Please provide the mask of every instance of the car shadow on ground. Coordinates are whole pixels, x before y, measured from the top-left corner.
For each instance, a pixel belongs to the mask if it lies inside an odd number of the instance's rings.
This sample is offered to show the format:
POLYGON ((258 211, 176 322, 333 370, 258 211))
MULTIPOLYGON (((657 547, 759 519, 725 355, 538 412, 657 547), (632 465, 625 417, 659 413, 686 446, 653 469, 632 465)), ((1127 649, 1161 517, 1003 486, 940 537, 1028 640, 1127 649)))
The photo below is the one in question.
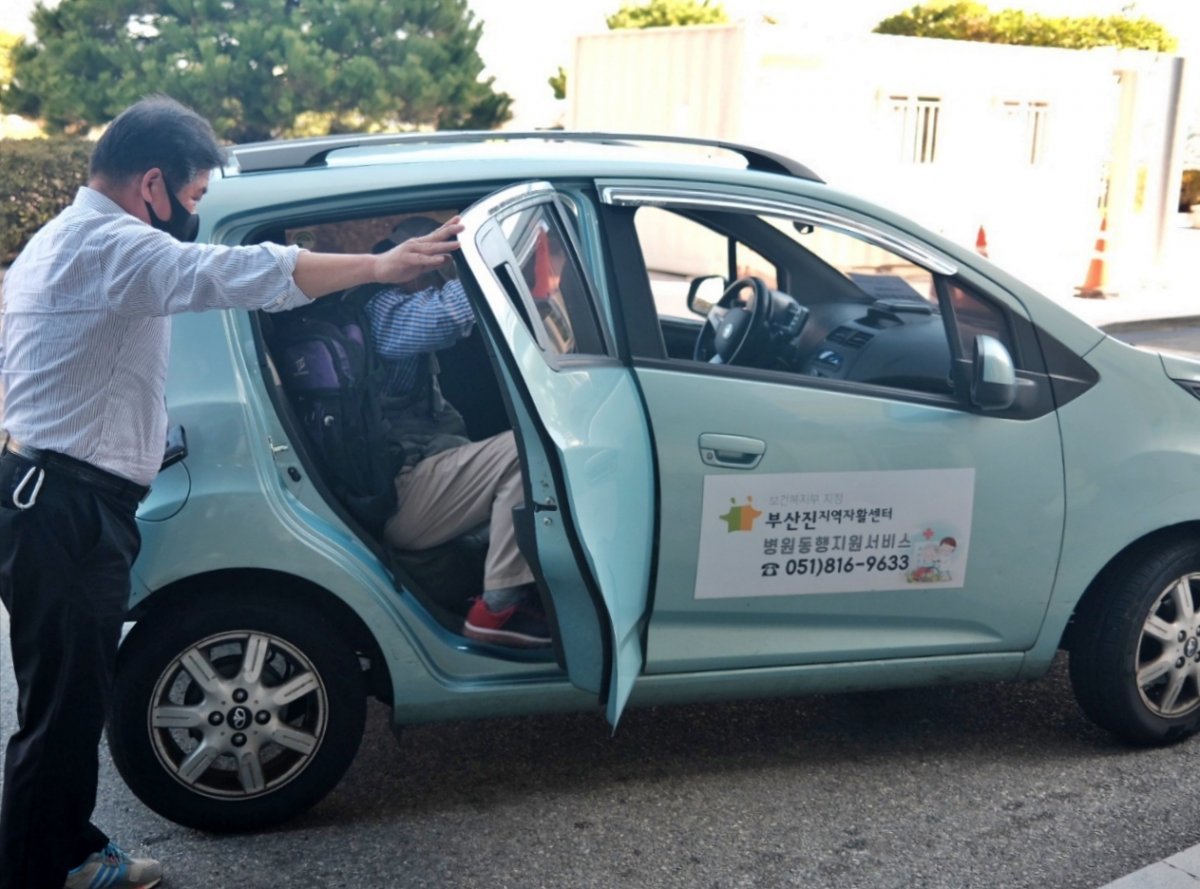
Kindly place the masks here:
POLYGON ((1063 658, 1042 680, 1018 683, 989 683, 628 710, 613 734, 599 712, 460 722, 404 728, 397 744, 388 729, 388 710, 380 704, 370 707, 367 735, 356 761, 337 789, 318 808, 278 829, 301 830, 336 821, 417 816, 461 806, 486 808, 515 796, 637 786, 703 775, 728 778, 732 773, 779 769, 816 775, 864 774, 918 757, 942 770, 1014 769, 1047 762, 1047 748, 1063 758, 1084 757, 1124 758, 1139 753, 1088 722, 1073 701, 1063 658))

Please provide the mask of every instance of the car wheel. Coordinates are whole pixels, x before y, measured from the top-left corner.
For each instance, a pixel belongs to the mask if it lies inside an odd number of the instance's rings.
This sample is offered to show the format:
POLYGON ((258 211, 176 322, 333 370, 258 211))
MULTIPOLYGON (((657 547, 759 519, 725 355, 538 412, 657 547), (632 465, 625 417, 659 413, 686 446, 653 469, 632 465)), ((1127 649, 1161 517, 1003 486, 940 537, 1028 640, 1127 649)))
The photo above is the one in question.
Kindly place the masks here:
POLYGON ((231 598, 185 609, 166 608, 138 623, 122 642, 107 732, 115 764, 128 785, 145 804, 171 821, 203 830, 228 831, 262 828, 294 816, 318 802, 336 785, 354 758, 363 734, 366 705, 362 668, 355 653, 316 611, 297 609, 294 603, 248 603, 231 598))
POLYGON ((1070 654, 1070 676, 1077 699, 1089 719, 1126 740, 1141 744, 1159 744, 1181 739, 1200 729, 1200 542, 1179 540, 1134 553, 1099 582, 1080 606, 1070 654))

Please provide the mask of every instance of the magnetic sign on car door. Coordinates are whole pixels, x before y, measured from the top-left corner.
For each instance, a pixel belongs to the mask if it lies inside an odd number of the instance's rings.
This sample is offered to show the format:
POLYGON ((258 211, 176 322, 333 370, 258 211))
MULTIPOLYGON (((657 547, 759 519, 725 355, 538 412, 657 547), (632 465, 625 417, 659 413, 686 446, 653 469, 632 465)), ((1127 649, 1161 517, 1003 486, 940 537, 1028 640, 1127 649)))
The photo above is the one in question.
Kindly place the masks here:
POLYGON ((918 584, 950 588, 963 587, 966 575, 974 492, 974 469, 958 469, 779 474, 748 477, 744 474, 713 474, 705 478, 695 598, 701 599, 898 589, 918 584))

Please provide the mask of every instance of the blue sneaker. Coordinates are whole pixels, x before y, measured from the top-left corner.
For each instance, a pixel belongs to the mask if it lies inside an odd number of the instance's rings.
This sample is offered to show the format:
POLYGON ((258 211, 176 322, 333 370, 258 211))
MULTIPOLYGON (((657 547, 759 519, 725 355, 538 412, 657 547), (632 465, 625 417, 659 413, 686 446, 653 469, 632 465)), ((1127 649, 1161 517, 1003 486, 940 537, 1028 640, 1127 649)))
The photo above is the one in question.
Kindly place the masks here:
POLYGON ((92 854, 81 864, 68 872, 65 889, 149 889, 158 885, 162 878, 162 867, 158 861, 151 859, 134 859, 111 841, 105 848, 92 854))

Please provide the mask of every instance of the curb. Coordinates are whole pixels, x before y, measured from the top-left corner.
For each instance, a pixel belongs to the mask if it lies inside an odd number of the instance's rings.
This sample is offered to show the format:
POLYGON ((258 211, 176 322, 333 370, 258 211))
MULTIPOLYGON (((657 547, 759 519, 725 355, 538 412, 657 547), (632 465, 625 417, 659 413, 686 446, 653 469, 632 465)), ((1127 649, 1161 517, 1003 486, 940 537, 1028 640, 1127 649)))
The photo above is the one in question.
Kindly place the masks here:
POLYGON ((1185 850, 1098 888, 1099 889, 1198 889, 1200 883, 1200 844, 1185 850))

